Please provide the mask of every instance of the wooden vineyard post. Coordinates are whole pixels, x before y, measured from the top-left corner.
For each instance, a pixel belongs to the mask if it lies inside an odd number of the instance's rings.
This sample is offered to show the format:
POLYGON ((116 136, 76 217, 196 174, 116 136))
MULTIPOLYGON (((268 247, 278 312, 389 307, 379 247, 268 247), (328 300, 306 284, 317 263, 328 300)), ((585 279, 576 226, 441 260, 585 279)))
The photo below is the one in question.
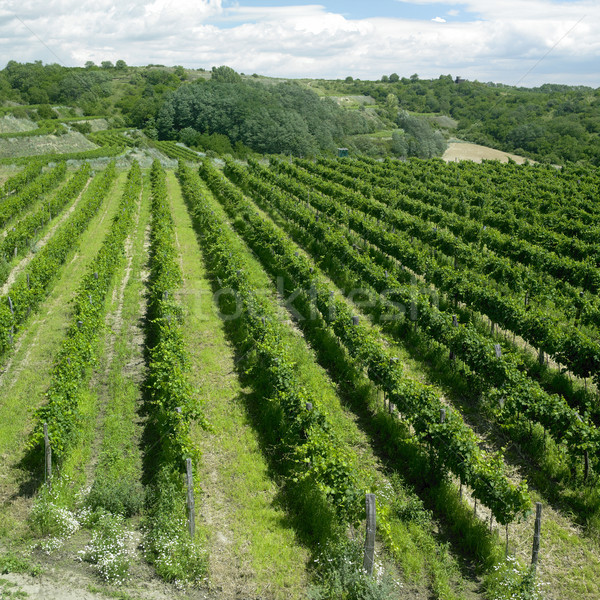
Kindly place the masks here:
POLYGON ((193 477, 192 462, 190 458, 186 458, 186 472, 187 494, 188 523, 189 532, 192 541, 195 535, 195 506, 193 488, 193 477))
POLYGON ((536 569, 539 555, 541 525, 542 504, 538 502, 536 504, 536 517, 535 522, 533 543, 531 564, 534 570, 536 569))
POLYGON ((507 522, 505 532, 506 541, 505 546, 505 556, 508 556, 509 546, 509 526, 507 522))
POLYGON ((51 447, 49 441, 48 428, 48 424, 45 422, 43 425, 44 442, 45 454, 45 481, 49 489, 51 489, 52 485, 51 481, 52 477, 52 466, 51 447))
POLYGON ((368 493, 365 498, 366 506, 366 533, 363 566, 368 575, 372 575, 374 563, 375 540, 376 524, 376 499, 375 494, 368 493))

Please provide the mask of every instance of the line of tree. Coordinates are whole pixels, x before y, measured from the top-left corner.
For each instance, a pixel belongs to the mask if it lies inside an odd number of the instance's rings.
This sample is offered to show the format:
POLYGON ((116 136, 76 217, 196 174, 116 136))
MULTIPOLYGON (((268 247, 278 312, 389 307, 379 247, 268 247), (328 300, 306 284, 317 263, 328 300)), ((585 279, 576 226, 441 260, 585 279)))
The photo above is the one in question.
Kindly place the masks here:
POLYGON ((279 153, 308 156, 323 151, 332 151, 347 135, 373 132, 373 122, 360 112, 344 110, 331 100, 321 98, 315 93, 295 83, 283 83, 268 85, 251 80, 245 81, 231 69, 221 67, 213 71, 213 77, 209 80, 199 79, 192 84, 179 87, 163 104, 156 119, 156 127, 160 139, 180 139, 193 145, 200 145, 202 135, 217 134, 227 137, 231 144, 241 143, 260 153, 279 153))

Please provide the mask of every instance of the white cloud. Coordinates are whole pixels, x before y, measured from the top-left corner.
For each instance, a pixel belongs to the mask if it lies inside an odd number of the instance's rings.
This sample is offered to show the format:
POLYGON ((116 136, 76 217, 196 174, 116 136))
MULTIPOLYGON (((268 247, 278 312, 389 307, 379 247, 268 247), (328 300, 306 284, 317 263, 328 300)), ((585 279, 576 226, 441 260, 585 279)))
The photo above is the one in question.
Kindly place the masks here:
POLYGON ((155 0, 149 3, 139 0, 117 4, 111 0, 22 0, 5 0, 0 6, 0 53, 8 60, 36 60, 82 65, 87 60, 95 61, 124 59, 129 64, 161 63, 210 68, 214 65, 227 64, 246 73, 257 72, 274 76, 379 78, 382 74, 394 72, 407 76, 417 71, 421 77, 436 77, 442 73, 459 74, 470 79, 516 83, 534 66, 521 85, 537 85, 547 81, 600 85, 600 74, 597 65, 600 58, 600 2, 586 0, 573 2, 542 0, 465 0, 459 3, 449 0, 413 0, 413 4, 447 5, 447 15, 456 16, 460 7, 462 19, 446 21, 441 17, 420 21, 396 18, 349 19, 315 4, 279 7, 225 7, 220 0, 155 0), (472 21, 464 21, 464 14, 476 14, 472 21))

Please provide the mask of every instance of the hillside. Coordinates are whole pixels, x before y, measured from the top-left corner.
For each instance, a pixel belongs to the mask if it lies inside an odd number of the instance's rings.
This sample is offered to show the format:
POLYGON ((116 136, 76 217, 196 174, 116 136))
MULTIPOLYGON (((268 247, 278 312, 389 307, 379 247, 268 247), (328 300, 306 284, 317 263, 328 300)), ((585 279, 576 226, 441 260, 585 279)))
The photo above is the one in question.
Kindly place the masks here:
POLYGON ((443 75, 433 80, 421 80, 416 74, 410 77, 384 76, 378 81, 361 81, 348 77, 344 80, 286 80, 239 74, 227 67, 194 70, 156 65, 130 67, 123 62, 74 68, 10 61, 0 73, 0 99, 5 105, 3 113, 26 118, 29 110, 18 104, 43 106, 42 113, 30 112, 35 120, 53 118, 51 106, 70 105, 72 111, 57 109, 61 117, 83 115, 108 117, 111 127, 132 127, 144 130, 149 137, 182 141, 203 150, 234 153, 243 158, 251 151, 313 156, 317 152, 335 153, 336 147, 345 146, 356 152, 376 157, 413 155, 422 157, 434 136, 454 137, 551 164, 581 161, 599 165, 600 91, 591 88, 549 85, 528 89, 490 83, 463 81, 457 83, 449 76, 443 75), (406 131, 401 116, 405 110, 419 123, 419 144, 401 143, 402 136, 406 131), (196 101, 208 102, 212 109, 203 113, 204 118, 192 122, 185 104, 196 101), (184 111, 181 115, 171 114, 174 109, 184 111), (325 101, 315 105, 316 95, 325 101))
MULTIPOLYGON (((210 72, 157 66, 72 68, 11 63, 0 75, 4 117, 0 118, 0 509, 0 598, 289 599, 594 600, 600 596, 600 298, 600 173, 591 156, 576 163, 550 164, 556 153, 529 160, 461 140, 490 122, 465 127, 455 110, 425 113, 420 93, 401 95, 420 79, 372 82, 277 81, 220 68, 210 72), (531 566, 537 508, 542 515, 537 566, 531 566), (371 537, 366 504, 375 501, 375 537, 371 537), (336 157, 338 143, 349 148, 349 157, 336 157)), ((518 101, 535 93, 575 95, 583 90, 551 88, 544 91, 504 90, 518 101)), ((439 80, 421 88, 475 89, 439 80)))

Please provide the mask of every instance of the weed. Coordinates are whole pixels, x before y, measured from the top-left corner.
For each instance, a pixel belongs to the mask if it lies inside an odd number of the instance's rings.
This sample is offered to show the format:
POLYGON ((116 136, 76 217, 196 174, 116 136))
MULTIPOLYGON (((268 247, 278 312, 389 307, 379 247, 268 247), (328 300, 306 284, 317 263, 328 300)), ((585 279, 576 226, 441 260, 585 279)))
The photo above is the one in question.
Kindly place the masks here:
POLYGON ((329 542, 314 561, 315 565, 315 579, 318 583, 309 591, 309 596, 314 600, 323 600, 337 598, 344 598, 348 600, 383 600, 397 597, 402 584, 391 577, 381 564, 375 564, 373 576, 368 575, 362 565, 363 551, 360 543, 341 538, 338 542, 329 542))
POLYGON ((526 568, 519 564, 515 558, 511 556, 507 556, 505 561, 495 566, 491 573, 486 579, 486 585, 489 597, 494 600, 542 600, 544 597, 542 588, 544 584, 537 579, 535 575, 535 571, 530 567, 526 568))
POLYGON ((130 542, 132 538, 132 533, 124 529, 124 518, 120 515, 113 515, 106 512, 98 513, 96 528, 89 543, 81 553, 84 559, 95 565, 102 579, 108 582, 119 585, 123 584, 127 579, 132 556, 132 551, 130 547, 130 542))

